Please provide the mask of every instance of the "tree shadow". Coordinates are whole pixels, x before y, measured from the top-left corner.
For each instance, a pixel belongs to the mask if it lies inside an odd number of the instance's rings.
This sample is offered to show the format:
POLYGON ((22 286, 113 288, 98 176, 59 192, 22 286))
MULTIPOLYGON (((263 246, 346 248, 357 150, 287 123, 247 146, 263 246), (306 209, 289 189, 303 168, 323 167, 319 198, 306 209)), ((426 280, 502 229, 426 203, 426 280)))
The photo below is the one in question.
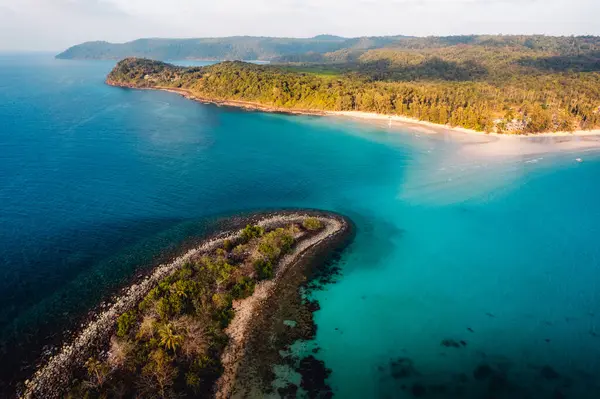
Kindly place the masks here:
POLYGON ((487 68, 475 61, 469 60, 458 62, 444 60, 438 57, 432 57, 418 64, 410 65, 398 65, 387 59, 378 60, 365 63, 359 65, 358 70, 360 74, 365 75, 374 80, 415 81, 431 80, 456 81, 471 81, 484 79, 489 74, 487 68))
POLYGON ((537 58, 531 57, 521 59, 518 63, 522 66, 533 68, 540 71, 549 72, 593 72, 600 71, 600 51, 596 51, 577 55, 563 55, 537 58))

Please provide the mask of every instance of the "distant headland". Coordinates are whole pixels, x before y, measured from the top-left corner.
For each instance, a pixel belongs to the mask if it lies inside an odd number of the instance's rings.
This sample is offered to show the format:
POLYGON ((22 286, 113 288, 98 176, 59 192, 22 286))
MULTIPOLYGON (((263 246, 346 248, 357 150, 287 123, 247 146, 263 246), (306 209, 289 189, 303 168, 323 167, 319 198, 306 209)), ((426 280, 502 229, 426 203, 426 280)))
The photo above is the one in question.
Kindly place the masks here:
POLYGON ((143 57, 161 60, 181 60, 185 59, 209 61, 244 60, 276 61, 280 58, 306 53, 323 54, 347 48, 365 49, 382 47, 393 43, 408 36, 347 38, 331 35, 320 35, 310 38, 289 38, 244 36, 213 38, 171 39, 154 38, 140 39, 125 43, 111 43, 103 41, 87 42, 73 46, 56 56, 60 59, 107 59, 118 60, 129 57, 143 57))
MULTIPOLYGON (((21 398, 39 398, 115 396, 117 392, 127 396, 134 393, 147 397, 171 397, 183 393, 197 397, 229 398, 234 393, 259 393, 271 390, 273 364, 281 360, 278 352, 299 339, 312 339, 315 331, 312 316, 314 305, 300 294, 299 287, 307 282, 315 266, 321 264, 335 251, 343 249, 353 233, 350 221, 339 215, 315 211, 290 211, 256 215, 232 220, 233 225, 247 224, 245 228, 223 231, 170 263, 159 266, 140 282, 130 286, 107 307, 99 313, 69 342, 25 383, 21 398)), ((314 362, 319 370, 319 362, 311 357, 296 362, 314 362)))

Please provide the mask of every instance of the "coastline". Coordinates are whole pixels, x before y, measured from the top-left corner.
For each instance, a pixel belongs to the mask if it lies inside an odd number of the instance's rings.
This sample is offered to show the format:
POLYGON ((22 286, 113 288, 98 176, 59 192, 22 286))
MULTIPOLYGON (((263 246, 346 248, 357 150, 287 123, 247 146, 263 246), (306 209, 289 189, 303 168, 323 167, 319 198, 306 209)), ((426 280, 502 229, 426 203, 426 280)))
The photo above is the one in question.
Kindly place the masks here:
POLYGON ((148 87, 138 87, 133 85, 123 84, 107 80, 106 84, 112 86, 132 89, 165 91, 178 94, 188 99, 205 104, 232 107, 253 111, 294 115, 327 116, 350 119, 373 124, 392 123, 396 126, 406 127, 424 132, 433 134, 443 132, 459 133, 482 137, 514 138, 512 139, 547 137, 579 137, 600 136, 600 129, 588 130, 576 130, 572 132, 561 131, 536 133, 516 134, 497 133, 493 132, 488 133, 455 126, 443 125, 399 115, 393 115, 373 113, 358 111, 326 111, 310 109, 293 109, 270 106, 253 102, 234 100, 219 100, 200 97, 187 89, 158 86, 148 87))
MULTIPOLYGON (((70 382, 73 368, 84 363, 93 350, 101 350, 106 346, 118 316, 136 306, 157 283, 176 272, 187 262, 212 251, 229 239, 233 240, 241 236, 242 230, 232 230, 222 231, 204 240, 197 246, 171 262, 157 266, 154 270, 141 281, 126 287, 113 303, 97 314, 75 335, 71 342, 65 342, 56 355, 40 366, 31 378, 24 383, 26 389, 17 395, 22 398, 47 398, 60 397, 70 382)), ((300 242, 292 252, 281 259, 274 279, 265 281, 257 286, 254 295, 246 299, 249 303, 238 304, 235 308, 237 321, 227 332, 235 343, 235 350, 230 350, 230 344, 223 354, 223 364, 227 372, 227 365, 231 365, 228 380, 235 382, 236 365, 240 360, 243 353, 245 338, 253 328, 253 314, 264 300, 269 298, 283 276, 309 249, 322 245, 330 237, 344 231, 348 227, 348 223, 343 217, 326 212, 297 210, 253 214, 242 219, 253 222, 262 227, 268 229, 275 228, 281 225, 300 221, 307 217, 316 217, 325 223, 326 229, 315 236, 300 242), (238 316, 238 312, 243 312, 245 316, 238 316)))
MULTIPOLYGON (((239 373, 248 352, 248 342, 256 328, 255 324, 270 311, 269 301, 275 300, 277 290, 287 275, 308 253, 326 244, 326 241, 348 230, 348 222, 341 218, 328 217, 317 217, 325 225, 325 229, 317 235, 300 243, 292 252, 286 255, 280 262, 274 279, 264 281, 257 285, 253 295, 234 304, 235 317, 225 331, 230 338, 230 341, 222 357, 224 371, 217 383, 215 398, 223 399, 240 396, 236 389, 240 382, 238 378, 239 373)), ((250 381, 251 389, 258 389, 252 384, 261 385, 258 381, 250 381)), ((265 331, 260 331, 262 336, 265 331)))
POLYGON ((275 113, 295 115, 325 116, 329 114, 325 111, 295 109, 281 108, 268 106, 258 103, 244 101, 211 99, 197 96, 187 89, 175 88, 158 86, 148 87, 140 87, 118 83, 107 80, 106 83, 111 86, 131 89, 144 90, 156 90, 179 94, 187 99, 199 102, 203 104, 210 104, 220 106, 239 108, 251 111, 257 111, 271 113, 275 113))
MULTIPOLYGON (((496 133, 492 132, 488 133, 460 127, 455 127, 447 125, 442 125, 398 115, 389 115, 373 113, 369 113, 358 111, 328 111, 327 115, 342 117, 358 120, 363 120, 373 122, 390 122, 408 125, 414 125, 441 130, 487 137, 517 138, 538 137, 575 137, 596 136, 600 135, 600 129, 590 130, 579 130, 571 132, 546 132, 540 133, 512 134, 496 133)), ((437 133, 436 131, 431 133, 437 133)))

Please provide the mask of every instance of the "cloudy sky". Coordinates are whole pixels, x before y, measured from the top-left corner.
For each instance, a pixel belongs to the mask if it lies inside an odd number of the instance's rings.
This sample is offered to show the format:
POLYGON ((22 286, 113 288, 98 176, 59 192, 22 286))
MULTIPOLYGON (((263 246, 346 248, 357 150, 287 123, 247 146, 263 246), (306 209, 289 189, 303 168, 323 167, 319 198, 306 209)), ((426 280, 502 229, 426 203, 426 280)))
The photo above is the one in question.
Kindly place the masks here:
POLYGON ((555 35, 588 34, 600 35, 600 0, 0 0, 0 50, 60 50, 83 41, 98 40, 121 42, 143 37, 206 37, 240 35, 307 37, 325 33, 348 36, 407 34, 423 36, 481 33, 539 33, 555 35))

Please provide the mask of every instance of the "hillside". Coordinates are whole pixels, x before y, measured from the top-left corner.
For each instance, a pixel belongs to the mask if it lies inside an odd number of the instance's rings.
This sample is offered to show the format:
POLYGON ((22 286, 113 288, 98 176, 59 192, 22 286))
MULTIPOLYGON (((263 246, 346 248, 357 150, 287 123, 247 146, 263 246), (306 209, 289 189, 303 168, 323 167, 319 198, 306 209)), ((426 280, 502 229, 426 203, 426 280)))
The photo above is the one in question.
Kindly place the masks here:
POLYGON ((409 63, 414 63, 416 57, 438 57, 451 56, 458 51, 458 56, 463 57, 465 52, 471 52, 476 59, 482 50, 485 54, 485 60, 496 61, 501 57, 520 58, 545 56, 550 60, 542 61, 540 66, 559 65, 563 68, 585 65, 589 69, 590 65, 597 68, 600 61, 600 38, 592 36, 570 37, 555 37, 538 35, 526 36, 509 36, 487 35, 475 36, 417 37, 397 36, 346 38, 330 35, 319 35, 312 38, 280 38, 243 36, 237 37, 186 39, 141 39, 130 42, 118 44, 98 41, 76 45, 57 55, 60 59, 111 59, 118 60, 129 57, 148 58, 158 60, 180 60, 184 59, 207 60, 260 60, 278 63, 313 63, 342 64, 359 60, 366 63, 386 57, 385 53, 404 54, 403 58, 394 56, 392 61, 396 64, 404 58, 410 58, 409 63), (495 59, 488 57, 491 52, 501 56, 495 59))
POLYGON ((258 60, 269 61, 279 57, 284 57, 294 54, 324 53, 331 52, 346 48, 379 48, 396 41, 403 37, 379 37, 356 39, 348 39, 336 36, 326 35, 320 35, 313 38, 300 39, 296 38, 278 38, 246 36, 219 38, 177 39, 142 39, 120 44, 99 41, 80 44, 72 47, 56 56, 61 59, 112 59, 116 60, 128 57, 142 57, 160 60, 180 60, 185 59, 208 60, 258 60))

